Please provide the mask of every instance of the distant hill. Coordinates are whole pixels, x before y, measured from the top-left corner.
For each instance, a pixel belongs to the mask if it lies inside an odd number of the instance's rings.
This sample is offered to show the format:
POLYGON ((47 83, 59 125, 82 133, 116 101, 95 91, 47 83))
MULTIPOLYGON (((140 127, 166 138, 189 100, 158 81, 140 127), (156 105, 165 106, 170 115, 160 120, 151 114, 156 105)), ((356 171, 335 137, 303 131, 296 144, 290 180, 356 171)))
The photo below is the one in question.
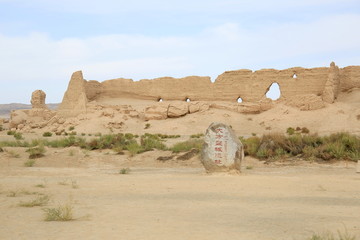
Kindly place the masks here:
MULTIPOLYGON (((0 118, 9 118, 12 110, 27 109, 31 109, 31 104, 12 103, 11 103, 9 104, 0 104, 0 118)), ((48 104, 46 105, 50 108, 49 109, 53 110, 57 109, 60 104, 56 103, 57 104, 48 104)))

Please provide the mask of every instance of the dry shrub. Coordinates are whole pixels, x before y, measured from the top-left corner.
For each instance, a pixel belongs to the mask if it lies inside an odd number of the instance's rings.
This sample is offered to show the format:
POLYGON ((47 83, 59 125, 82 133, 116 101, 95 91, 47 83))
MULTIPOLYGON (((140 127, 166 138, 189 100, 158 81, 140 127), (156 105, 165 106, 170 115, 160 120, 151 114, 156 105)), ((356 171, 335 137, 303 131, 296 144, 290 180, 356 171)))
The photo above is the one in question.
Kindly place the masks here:
POLYGON ((74 220, 73 215, 73 206, 70 204, 67 204, 63 205, 59 205, 58 207, 54 208, 46 208, 42 210, 45 212, 45 221, 69 221, 74 220))
POLYGON ((303 135, 298 133, 288 136, 282 134, 278 134, 269 134, 265 135, 261 138, 253 137, 246 139, 240 138, 244 145, 244 151, 245 155, 266 159, 276 158, 286 156, 293 156, 302 157, 306 159, 320 159, 324 160, 341 159, 356 161, 360 156, 360 138, 354 135, 347 133, 341 133, 333 134, 329 136, 321 137, 315 134, 309 135, 303 135))

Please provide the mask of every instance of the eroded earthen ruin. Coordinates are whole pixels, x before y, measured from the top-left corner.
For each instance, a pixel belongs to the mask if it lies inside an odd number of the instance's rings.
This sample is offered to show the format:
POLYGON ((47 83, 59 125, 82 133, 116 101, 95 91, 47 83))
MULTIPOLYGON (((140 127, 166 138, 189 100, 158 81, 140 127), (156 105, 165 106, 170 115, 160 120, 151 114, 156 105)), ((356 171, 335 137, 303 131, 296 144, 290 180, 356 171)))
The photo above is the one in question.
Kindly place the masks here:
MULTIPOLYGON (((45 93, 41 91, 34 91, 32 98, 33 110, 12 111, 10 127, 27 130, 34 128, 42 128, 48 126, 55 126, 54 130, 58 131, 57 127, 69 119, 86 119, 86 115, 101 111, 101 116, 113 118, 118 112, 127 118, 138 118, 142 120, 157 120, 180 117, 189 114, 214 108, 223 109, 246 114, 255 114, 271 109, 275 103, 282 103, 303 110, 316 110, 334 102, 340 92, 345 92, 355 88, 360 88, 360 66, 350 66, 343 68, 339 68, 332 62, 329 67, 313 68, 306 68, 296 67, 283 70, 265 69, 256 71, 246 70, 227 71, 217 77, 216 82, 211 82, 210 77, 203 77, 193 76, 182 78, 165 77, 156 79, 135 81, 121 78, 103 81, 85 80, 81 71, 74 72, 72 76, 58 111, 49 111, 45 105, 45 93), (281 96, 276 102, 268 98, 266 94, 273 82, 280 86, 281 96)), ((120 120, 106 123, 109 128, 121 128, 122 124, 120 120)))

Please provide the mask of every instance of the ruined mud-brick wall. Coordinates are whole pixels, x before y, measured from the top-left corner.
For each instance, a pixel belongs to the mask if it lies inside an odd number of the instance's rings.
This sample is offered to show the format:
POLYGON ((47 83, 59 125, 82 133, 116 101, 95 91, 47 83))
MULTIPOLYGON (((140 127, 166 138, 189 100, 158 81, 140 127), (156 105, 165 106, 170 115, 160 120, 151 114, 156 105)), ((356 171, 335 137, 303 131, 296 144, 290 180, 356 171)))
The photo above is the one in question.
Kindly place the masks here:
MULTIPOLYGON (((260 101, 265 95, 272 83, 279 83, 282 98, 288 98, 296 95, 311 94, 321 96, 329 76, 329 68, 315 68, 309 69, 296 67, 284 70, 265 69, 253 72, 249 70, 228 71, 220 75, 213 84, 208 77, 198 77, 194 76, 177 79, 168 77, 149 80, 134 81, 130 79, 120 79, 108 80, 101 83, 94 81, 86 82, 85 86, 87 98, 91 100, 104 97, 113 97, 111 98, 124 97, 157 100, 161 98, 164 100, 184 100, 188 98, 194 101, 235 101, 240 97, 245 101, 260 101)), ((359 81, 360 77, 360 66, 341 68, 339 76, 341 90, 346 90, 360 85, 359 81)))
POLYGON ((349 67, 342 68, 339 73, 340 75, 340 91, 346 91, 352 88, 360 88, 360 66, 347 66, 349 67))
POLYGON ((86 110, 86 102, 104 98, 123 98, 146 99, 156 101, 160 99, 167 100, 178 100, 183 101, 188 98, 192 101, 224 101, 235 102, 240 96, 244 102, 258 102, 265 98, 265 95, 272 83, 279 83, 281 94, 281 99, 289 99, 298 96, 313 96, 331 103, 336 97, 339 91, 345 91, 352 88, 360 87, 360 66, 351 66, 340 69, 333 63, 329 67, 313 68, 309 69, 297 67, 283 70, 265 69, 256 71, 246 70, 228 71, 218 76, 214 83, 211 82, 210 77, 203 77, 193 76, 177 79, 169 77, 159 78, 151 80, 146 80, 134 81, 130 79, 115 79, 102 82, 84 80, 81 71, 73 73, 69 86, 59 110, 64 112, 71 111, 81 112, 86 110))

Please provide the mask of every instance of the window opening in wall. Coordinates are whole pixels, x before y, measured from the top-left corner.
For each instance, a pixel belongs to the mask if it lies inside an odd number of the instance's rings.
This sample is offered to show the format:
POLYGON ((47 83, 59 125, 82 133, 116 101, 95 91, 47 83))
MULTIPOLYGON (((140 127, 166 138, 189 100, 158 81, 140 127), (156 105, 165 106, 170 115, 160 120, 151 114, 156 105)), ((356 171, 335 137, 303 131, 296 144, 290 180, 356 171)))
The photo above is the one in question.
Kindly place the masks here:
POLYGON ((186 102, 189 102, 192 101, 188 98, 186 98, 186 102))
POLYGON ((164 99, 160 98, 159 97, 158 102, 163 102, 163 100, 164 99))
POLYGON ((241 97, 238 97, 237 101, 238 103, 242 103, 243 101, 241 97))
POLYGON ((295 72, 292 77, 295 79, 297 78, 297 74, 295 72))
POLYGON ((266 93, 266 97, 272 99, 272 100, 276 100, 280 98, 281 96, 281 94, 280 87, 278 83, 272 83, 270 87, 268 89, 266 93))

